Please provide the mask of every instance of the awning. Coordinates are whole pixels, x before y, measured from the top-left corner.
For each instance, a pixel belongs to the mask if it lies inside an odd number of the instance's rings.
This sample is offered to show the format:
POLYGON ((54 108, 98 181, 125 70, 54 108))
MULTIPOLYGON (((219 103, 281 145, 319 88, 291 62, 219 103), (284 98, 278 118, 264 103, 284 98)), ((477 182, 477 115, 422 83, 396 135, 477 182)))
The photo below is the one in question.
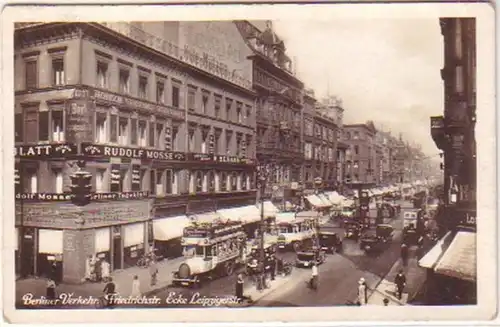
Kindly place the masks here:
POLYGON ((144 243, 145 224, 142 221, 141 223, 137 223, 125 225, 123 227, 123 246, 125 247, 129 247, 138 245, 144 243))
POLYGON ((217 210, 217 214, 219 214, 222 218, 233 221, 240 221, 243 215, 244 215, 243 211, 245 210, 245 207, 234 207, 232 208, 226 208, 217 210))
POLYGON ((433 248, 422 257, 418 262, 419 266, 426 268, 434 268, 434 267, 439 259, 448 247, 453 239, 451 231, 450 231, 440 240, 435 244, 433 248))
POLYGON ((63 231, 59 230, 39 229, 38 232, 38 253, 52 254, 56 255, 57 254, 63 254, 63 231))
POLYGON ((318 212, 314 211, 301 211, 303 212, 299 212, 295 214, 296 219, 313 219, 318 217, 318 212))
POLYGON ((325 204, 318 196, 313 194, 306 197, 306 198, 312 206, 319 208, 323 208, 329 206, 325 204))
POLYGON ((94 240, 94 253, 100 253, 110 251, 111 245, 110 246, 111 240, 111 231, 109 227, 105 227, 105 228, 96 229, 95 231, 94 240))
POLYGON ((477 274, 476 273, 476 233, 463 231, 459 231, 456 235, 448 248, 437 264, 435 269, 436 273, 464 280, 475 282, 477 274))
POLYGON ((293 212, 284 212, 276 214, 276 222, 277 224, 282 223, 287 223, 291 222, 295 220, 295 213, 293 212))
POLYGON ((188 217, 189 220, 192 221, 199 223, 211 223, 217 220, 224 219, 216 212, 205 212, 207 213, 202 213, 190 215, 188 217))
POLYGON ((325 194, 320 194, 322 193, 318 194, 318 196, 323 202, 325 204, 328 206, 333 206, 333 204, 328 198, 325 194))
MULTIPOLYGON (((241 208, 242 215, 240 219, 243 224, 247 224, 259 221, 261 218, 261 213, 258 207, 254 205, 249 205, 241 208)), ((266 208, 264 205, 264 210, 266 213, 266 208)))
POLYGON ((181 237, 183 233, 183 229, 189 225, 190 223, 189 219, 184 215, 179 216, 165 218, 155 219, 153 221, 153 229, 154 239, 160 241, 167 241, 176 238, 181 237))
MULTIPOLYGON (((264 201, 264 214, 266 218, 271 217, 275 217, 278 212, 279 214, 279 210, 274 205, 271 201, 264 201)), ((258 210, 260 211, 261 206, 260 202, 257 206, 258 210)))
POLYGON ((339 194, 336 192, 331 192, 327 193, 327 194, 329 201, 335 205, 341 205, 343 200, 343 197, 339 194))

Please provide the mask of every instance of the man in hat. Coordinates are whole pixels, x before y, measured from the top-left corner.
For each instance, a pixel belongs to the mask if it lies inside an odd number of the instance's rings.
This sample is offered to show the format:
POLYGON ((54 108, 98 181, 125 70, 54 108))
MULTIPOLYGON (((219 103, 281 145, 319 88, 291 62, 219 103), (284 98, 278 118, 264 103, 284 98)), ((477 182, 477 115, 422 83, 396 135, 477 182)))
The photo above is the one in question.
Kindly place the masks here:
POLYGON ((362 305, 363 305, 367 304, 368 301, 367 288, 366 282, 364 278, 362 277, 361 277, 358 282, 358 302, 362 305))
POLYGON ((404 274, 402 269, 400 269, 398 274, 397 274, 395 278, 395 282, 397 289, 397 296, 401 301, 403 291, 405 286, 406 286, 406 278, 404 274))

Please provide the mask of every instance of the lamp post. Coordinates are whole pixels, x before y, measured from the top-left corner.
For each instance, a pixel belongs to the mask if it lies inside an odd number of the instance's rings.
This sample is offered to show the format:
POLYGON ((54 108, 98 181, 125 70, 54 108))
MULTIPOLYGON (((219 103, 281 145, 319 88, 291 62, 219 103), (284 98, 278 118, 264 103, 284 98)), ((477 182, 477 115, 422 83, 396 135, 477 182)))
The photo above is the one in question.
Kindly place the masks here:
POLYGON ((256 167, 257 171, 257 186, 260 191, 260 230, 259 257, 260 255, 259 271, 260 275, 258 279, 257 288, 259 290, 265 289, 265 239, 264 241, 265 227, 264 195, 267 181, 271 174, 271 169, 270 165, 261 163, 257 163, 256 167))

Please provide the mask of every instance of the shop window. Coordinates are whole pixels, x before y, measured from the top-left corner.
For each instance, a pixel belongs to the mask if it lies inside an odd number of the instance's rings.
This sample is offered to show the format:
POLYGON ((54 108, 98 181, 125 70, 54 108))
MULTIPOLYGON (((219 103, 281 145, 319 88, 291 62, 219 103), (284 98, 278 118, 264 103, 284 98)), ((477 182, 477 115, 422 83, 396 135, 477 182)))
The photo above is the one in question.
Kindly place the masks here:
POLYGON ((199 171, 196 172, 195 183, 195 191, 196 193, 203 192, 203 182, 204 176, 203 172, 199 171))
POLYGON ((176 85, 172 85, 172 106, 176 108, 179 108, 180 100, 180 90, 179 86, 176 85))
POLYGON ((106 169, 97 168, 95 174, 95 187, 96 193, 101 193, 106 192, 105 181, 105 177, 106 169))
POLYGON ((220 187, 220 191, 223 192, 229 191, 228 190, 228 175, 226 172, 222 172, 220 175, 219 183, 220 187))
POLYGON ((165 85, 163 81, 157 81, 156 88, 156 101, 157 103, 164 104, 165 102, 165 85))
POLYGON ((128 119, 124 117, 120 117, 119 119, 118 136, 118 143, 121 145, 128 145, 128 124, 129 120, 128 119))
POLYGON ((95 133, 95 139, 96 143, 106 143, 107 141, 107 114, 105 113, 97 112, 96 115, 96 119, 95 126, 96 124, 95 133))
POLYGON ((151 147, 155 147, 156 133, 155 123, 154 122, 150 122, 149 125, 149 134, 148 132, 149 138, 149 146, 151 147))
POLYGON ((37 60, 30 60, 25 63, 25 85, 26 89, 34 89, 38 87, 38 64, 37 60))
POLYGON ((221 118, 221 107, 222 97, 219 95, 215 95, 214 98, 214 115, 217 119, 221 118))
POLYGON ((202 112, 203 114, 207 114, 209 98, 210 97, 210 93, 207 92, 209 91, 203 91, 202 98, 202 112))
POLYGON ((232 104, 233 100, 229 98, 226 98, 226 120, 231 121, 232 119, 232 104))
POLYGON ((19 114, 15 114, 15 130, 14 128, 15 136, 15 142, 23 142, 23 129, 24 125, 23 118, 23 114, 17 113, 19 114))
POLYGON ((148 77, 146 76, 139 76, 138 95, 139 98, 143 99, 147 99, 148 97, 148 77))
POLYGON ((53 172, 55 179, 55 193, 59 193, 57 194, 63 193, 63 175, 62 170, 54 170, 53 172))
POLYGON ((124 94, 129 94, 130 92, 130 73, 129 69, 123 68, 122 67, 119 71, 119 91, 124 94))
POLYGON ((97 69, 96 73, 97 79, 96 83, 97 87, 103 88, 107 88, 108 86, 108 63, 107 63, 103 61, 97 61, 97 69))
POLYGON ((131 144, 133 145, 137 145, 138 143, 138 120, 136 119, 131 119, 130 122, 130 128, 131 128, 130 132, 131 144))
POLYGON ((118 141, 118 116, 114 114, 111 114, 110 117, 110 142, 115 143, 119 142, 118 141))
POLYGON ((142 147, 146 147, 147 145, 147 122, 145 121, 140 120, 138 123, 138 145, 142 147))
POLYGON ((208 191, 211 192, 215 192, 216 190, 216 183, 215 174, 213 171, 209 171, 207 174, 208 182, 208 191))
POLYGON ((196 88, 192 87, 193 86, 188 86, 187 104, 190 111, 195 111, 196 99, 196 88))
POLYGON ((56 86, 65 85, 65 78, 64 59, 62 58, 54 58, 52 61, 52 84, 56 86))

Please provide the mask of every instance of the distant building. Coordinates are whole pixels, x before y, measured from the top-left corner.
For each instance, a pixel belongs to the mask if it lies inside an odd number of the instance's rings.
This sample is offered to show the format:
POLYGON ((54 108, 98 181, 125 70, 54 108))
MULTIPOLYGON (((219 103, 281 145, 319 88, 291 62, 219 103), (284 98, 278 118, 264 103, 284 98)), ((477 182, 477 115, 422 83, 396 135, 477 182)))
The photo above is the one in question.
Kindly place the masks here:
POLYGON ((377 183, 376 168, 376 153, 375 142, 376 130, 372 122, 366 122, 368 123, 352 124, 343 125, 345 142, 348 146, 346 153, 346 169, 345 174, 347 184, 360 182, 363 183, 377 183))

